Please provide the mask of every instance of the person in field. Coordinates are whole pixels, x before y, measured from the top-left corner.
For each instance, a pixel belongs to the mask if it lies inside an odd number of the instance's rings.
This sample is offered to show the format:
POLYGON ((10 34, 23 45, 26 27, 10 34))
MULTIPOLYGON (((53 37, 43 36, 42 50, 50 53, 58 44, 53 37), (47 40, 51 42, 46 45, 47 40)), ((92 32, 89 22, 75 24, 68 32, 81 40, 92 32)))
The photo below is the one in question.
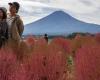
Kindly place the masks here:
POLYGON ((44 38, 48 43, 48 35, 46 34, 44 34, 44 38))
POLYGON ((21 5, 17 2, 11 2, 13 3, 8 3, 9 5, 9 12, 11 13, 8 13, 7 18, 7 22, 9 26, 8 30, 9 38, 9 39, 17 41, 20 41, 21 37, 23 33, 24 27, 23 22, 19 15, 18 14, 20 6, 21 5))
POLYGON ((6 8, 2 7, 0 7, 0 49, 4 44, 5 46, 6 41, 7 43, 8 37, 8 25, 6 20, 7 16, 7 12, 6 8))

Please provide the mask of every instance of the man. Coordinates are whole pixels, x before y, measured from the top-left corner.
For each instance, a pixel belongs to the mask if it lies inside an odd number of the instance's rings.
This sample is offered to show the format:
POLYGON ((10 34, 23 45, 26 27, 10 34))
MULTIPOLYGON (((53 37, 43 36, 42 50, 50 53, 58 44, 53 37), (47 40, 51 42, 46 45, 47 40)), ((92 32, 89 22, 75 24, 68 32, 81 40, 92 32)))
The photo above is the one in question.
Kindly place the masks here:
POLYGON ((19 8, 20 8, 20 4, 17 2, 11 2, 13 3, 8 3, 9 5, 9 12, 11 12, 7 15, 8 17, 7 18, 7 22, 9 26, 8 33, 9 31, 9 38, 14 39, 12 40, 17 40, 21 39, 21 38, 24 28, 23 22, 18 14, 19 8))

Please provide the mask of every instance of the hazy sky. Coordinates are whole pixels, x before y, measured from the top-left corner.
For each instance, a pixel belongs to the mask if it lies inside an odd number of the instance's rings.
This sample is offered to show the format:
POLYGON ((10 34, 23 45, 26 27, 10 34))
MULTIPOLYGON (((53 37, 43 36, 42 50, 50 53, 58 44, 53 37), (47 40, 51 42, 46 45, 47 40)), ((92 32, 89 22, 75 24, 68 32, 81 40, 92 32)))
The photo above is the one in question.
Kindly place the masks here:
POLYGON ((20 3, 21 5, 21 7, 20 12, 19 12, 23 19, 25 24, 32 22, 41 18, 57 10, 62 10, 76 18, 83 21, 91 23, 100 24, 100 0, 0 0, 0 6, 3 6, 7 8, 8 10, 8 6, 7 3, 10 2, 16 1, 20 3))

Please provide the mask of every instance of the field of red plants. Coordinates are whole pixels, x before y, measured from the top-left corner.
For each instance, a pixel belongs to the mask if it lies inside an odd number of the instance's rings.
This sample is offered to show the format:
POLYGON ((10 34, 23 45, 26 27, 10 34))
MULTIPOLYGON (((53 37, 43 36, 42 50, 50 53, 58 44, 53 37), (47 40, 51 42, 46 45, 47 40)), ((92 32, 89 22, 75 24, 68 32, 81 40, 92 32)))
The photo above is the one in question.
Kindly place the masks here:
POLYGON ((85 36, 77 35, 75 38, 71 39, 67 39, 59 37, 53 39, 49 42, 42 38, 38 38, 30 37, 26 38, 25 40, 20 42, 19 45, 12 43, 14 45, 7 45, 1 48, 0 51, 0 80, 100 80, 100 34, 96 34, 95 36, 91 36, 89 35, 85 36))

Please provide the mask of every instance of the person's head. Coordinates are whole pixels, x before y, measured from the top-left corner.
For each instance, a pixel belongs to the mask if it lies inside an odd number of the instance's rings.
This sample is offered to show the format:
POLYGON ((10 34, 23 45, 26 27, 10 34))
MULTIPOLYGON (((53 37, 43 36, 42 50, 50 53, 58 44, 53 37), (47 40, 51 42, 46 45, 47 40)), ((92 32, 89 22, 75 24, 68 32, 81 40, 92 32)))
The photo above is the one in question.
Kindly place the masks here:
POLYGON ((7 12, 6 8, 2 7, 0 7, 0 19, 6 19, 7 17, 7 12))
POLYGON ((46 37, 49 35, 45 34, 43 35, 46 37))
POLYGON ((8 3, 9 5, 9 10, 11 14, 16 13, 18 13, 20 6, 21 5, 17 2, 11 2, 13 3, 8 3))

